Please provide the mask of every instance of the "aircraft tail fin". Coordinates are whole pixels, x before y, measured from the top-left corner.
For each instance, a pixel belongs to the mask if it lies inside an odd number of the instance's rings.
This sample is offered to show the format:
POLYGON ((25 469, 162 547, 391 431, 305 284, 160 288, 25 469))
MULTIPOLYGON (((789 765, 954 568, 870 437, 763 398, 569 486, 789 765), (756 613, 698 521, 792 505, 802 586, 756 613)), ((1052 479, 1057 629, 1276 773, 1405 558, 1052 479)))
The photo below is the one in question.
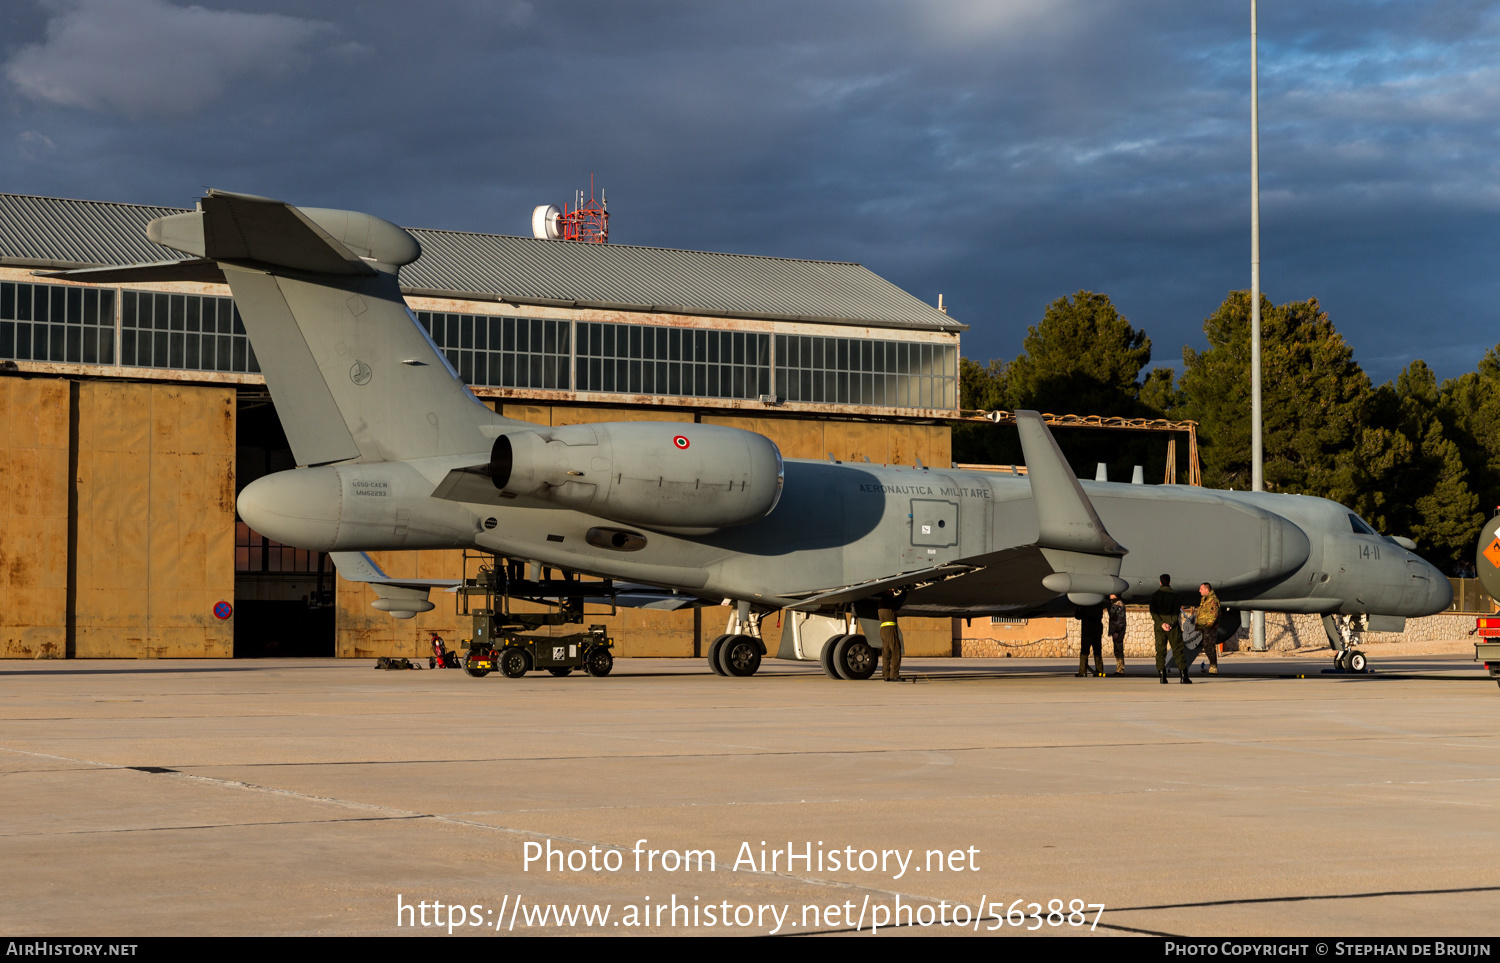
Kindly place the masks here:
POLYGON ((159 218, 147 225, 150 240, 191 256, 189 260, 63 273, 76 280, 121 280, 221 272, 231 290, 298 464, 316 465, 349 460, 376 462, 488 451, 498 428, 533 426, 496 415, 473 395, 408 309, 399 287, 398 268, 420 257, 420 245, 412 235, 392 223, 358 212, 293 207, 277 200, 210 190, 197 211, 159 218))

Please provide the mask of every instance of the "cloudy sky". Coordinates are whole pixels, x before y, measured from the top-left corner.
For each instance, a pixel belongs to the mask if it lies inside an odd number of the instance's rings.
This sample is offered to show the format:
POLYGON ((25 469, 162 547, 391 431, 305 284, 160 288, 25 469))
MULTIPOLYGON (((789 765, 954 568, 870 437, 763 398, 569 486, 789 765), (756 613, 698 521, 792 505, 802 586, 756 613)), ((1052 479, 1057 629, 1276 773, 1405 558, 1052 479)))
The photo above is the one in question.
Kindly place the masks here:
MULTIPOLYGON (((927 302, 943 294, 955 317, 971 325, 965 355, 1012 358, 1050 300, 1083 288, 1104 292, 1154 340, 1154 363, 1180 366, 1181 345, 1202 346, 1202 321, 1231 289, 1249 287, 1249 3, 1194 0, 861 0, 857 2, 361 2, 246 0, 189 5, 158 0, 8 0, 0 50, 0 191, 188 207, 204 186, 275 196, 294 203, 362 209, 413 226, 527 234, 533 205, 566 200, 593 175, 609 196, 615 242, 861 262, 927 302)), ((1500 335, 1500 4, 1451 0, 1261 0, 1263 286, 1276 302, 1317 296, 1377 381, 1421 356, 1445 378, 1469 370, 1500 335)))

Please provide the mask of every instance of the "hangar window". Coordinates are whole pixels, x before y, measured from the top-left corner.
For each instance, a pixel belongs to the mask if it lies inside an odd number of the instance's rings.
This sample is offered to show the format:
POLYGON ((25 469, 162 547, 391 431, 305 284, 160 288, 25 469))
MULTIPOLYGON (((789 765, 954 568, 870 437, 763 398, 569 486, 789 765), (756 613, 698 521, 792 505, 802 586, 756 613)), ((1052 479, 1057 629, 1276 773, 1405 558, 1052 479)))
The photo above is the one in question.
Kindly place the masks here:
POLYGON ((124 290, 122 294, 120 364, 129 366, 234 372, 259 372, 260 368, 232 298, 124 290))
POLYGON ((115 351, 115 294, 114 290, 57 285, 4 282, 0 284, 0 358, 63 363, 113 364, 115 351))
POLYGON ((493 387, 549 389, 567 389, 569 385, 569 362, 571 350, 570 322, 546 319, 480 316, 437 312, 417 312, 417 318, 466 384, 493 387))
POLYGON ((666 396, 753 399, 770 392, 770 334, 654 326, 578 322, 577 390, 666 396))
POLYGON ((776 390, 784 401, 892 407, 953 409, 957 407, 957 348, 940 344, 786 335, 776 336, 776 390))
POLYGON ((236 572, 317 573, 331 567, 326 560, 326 554, 285 545, 270 539, 253 530, 244 522, 236 521, 236 572))

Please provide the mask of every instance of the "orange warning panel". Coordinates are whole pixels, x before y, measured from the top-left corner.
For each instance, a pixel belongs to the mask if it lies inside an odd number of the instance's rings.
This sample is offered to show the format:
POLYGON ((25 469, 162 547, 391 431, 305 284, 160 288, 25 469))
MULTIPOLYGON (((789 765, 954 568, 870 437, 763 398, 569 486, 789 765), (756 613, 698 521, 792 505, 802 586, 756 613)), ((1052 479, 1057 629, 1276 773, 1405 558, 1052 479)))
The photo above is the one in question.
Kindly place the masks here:
POLYGON ((1484 551, 1483 555, 1488 562, 1493 566, 1500 569, 1500 538, 1495 538, 1484 551))

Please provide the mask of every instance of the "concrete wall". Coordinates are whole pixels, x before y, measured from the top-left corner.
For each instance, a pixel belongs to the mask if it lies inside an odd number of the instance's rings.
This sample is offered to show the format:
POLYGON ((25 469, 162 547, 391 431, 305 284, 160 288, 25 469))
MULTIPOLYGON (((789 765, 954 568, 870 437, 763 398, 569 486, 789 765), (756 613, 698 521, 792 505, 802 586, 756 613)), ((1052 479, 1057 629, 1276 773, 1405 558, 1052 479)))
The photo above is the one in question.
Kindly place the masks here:
MULTIPOLYGON (((990 624, 988 618, 975 618, 967 626, 962 619, 953 619, 953 644, 964 657, 1079 657, 1081 623, 1071 618, 1032 618, 1019 625, 990 624)), ((1269 651, 1331 650, 1320 616, 1266 613, 1266 642, 1269 651)), ((1443 613, 1407 620, 1405 633, 1365 632, 1362 641, 1369 643, 1408 641, 1415 642, 1465 638, 1474 626, 1474 614, 1443 613)), ((1149 614, 1145 607, 1127 607, 1126 658, 1155 660, 1155 639, 1149 614)), ((1248 613, 1240 630, 1223 644, 1224 651, 1250 651, 1248 613)), ((1113 660, 1112 643, 1106 632, 1102 650, 1107 663, 1113 660)))
POLYGON ((67 642, 69 411, 69 382, 57 380, 0 377, 0 658, 64 657, 67 642))
POLYGON ((68 657, 90 658, 225 657, 232 655, 234 626, 213 616, 215 602, 234 599, 234 390, 227 388, 0 378, 0 601, 0 656, 9 658, 68 657), (78 472, 70 485, 70 459, 78 472))

